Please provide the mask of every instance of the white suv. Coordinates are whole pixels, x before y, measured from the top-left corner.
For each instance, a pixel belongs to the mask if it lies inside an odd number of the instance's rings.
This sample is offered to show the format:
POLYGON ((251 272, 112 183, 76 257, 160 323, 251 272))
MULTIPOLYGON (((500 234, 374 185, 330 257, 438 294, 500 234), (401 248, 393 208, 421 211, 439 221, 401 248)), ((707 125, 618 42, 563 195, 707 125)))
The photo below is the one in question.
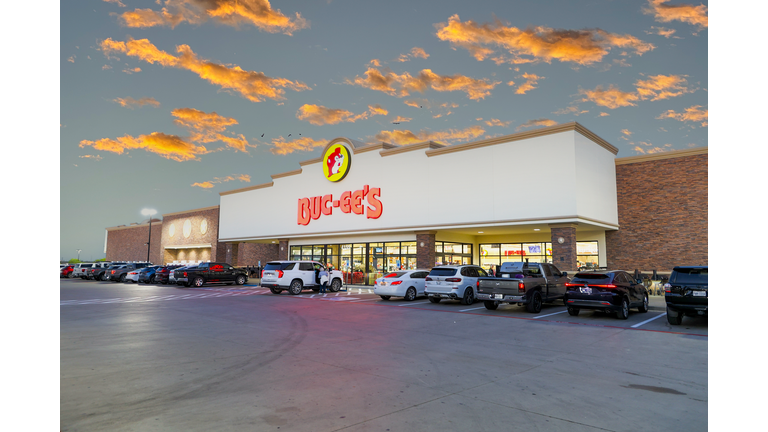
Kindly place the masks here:
POLYGON ((447 299, 460 300, 462 304, 467 305, 472 304, 478 298, 475 290, 479 277, 488 277, 486 271, 480 267, 475 265, 462 265, 460 266, 441 266, 433 267, 425 281, 425 290, 424 292, 432 303, 439 303, 443 298, 447 299))
MULTIPOLYGON (((313 261, 273 261, 266 264, 261 276, 261 286, 269 288, 273 294, 280 294, 283 290, 287 290, 291 295, 297 295, 301 293, 303 289, 310 288, 317 292, 320 288, 319 274, 320 270, 325 268, 321 263, 313 261)), ((328 287, 331 292, 336 292, 340 290, 342 285, 342 271, 334 270, 329 273, 329 283, 328 287)))

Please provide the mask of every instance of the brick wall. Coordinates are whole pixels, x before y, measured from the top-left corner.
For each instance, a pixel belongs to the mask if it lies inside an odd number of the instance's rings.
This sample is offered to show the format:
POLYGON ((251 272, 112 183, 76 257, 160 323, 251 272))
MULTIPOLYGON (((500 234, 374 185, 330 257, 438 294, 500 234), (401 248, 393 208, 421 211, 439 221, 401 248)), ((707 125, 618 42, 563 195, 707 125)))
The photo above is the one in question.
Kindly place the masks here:
MULTIPOLYGON (((149 239, 149 224, 131 226, 112 228, 108 229, 107 240, 107 246, 106 261, 147 261, 147 248, 146 244, 149 239)), ((150 262, 154 263, 158 263, 162 262, 161 235, 164 223, 152 221, 152 230, 150 256, 150 262)))
POLYGON ((185 260, 190 261, 219 261, 222 254, 221 248, 223 244, 218 242, 219 206, 212 207, 162 215, 163 217, 162 244, 163 250, 163 259, 162 263, 185 260), (207 245, 211 244, 210 249, 205 248, 183 249, 165 249, 170 246, 207 245), (189 231, 186 237, 184 226, 188 223, 189 231), (205 225, 205 231, 201 228, 205 225), (173 236, 171 229, 173 225, 173 236))
POLYGON ((260 261, 263 267, 268 261, 278 260, 279 254, 279 247, 277 243, 272 244, 256 243, 240 243, 238 258, 238 265, 242 267, 247 266, 258 266, 260 261))
POLYGON ((576 237, 576 224, 570 226, 550 225, 553 263, 560 271, 575 272, 578 267, 577 260, 576 237), (557 241, 561 236, 564 240, 562 244, 557 241))
POLYGON ((708 265, 708 153, 688 156, 616 165, 619 230, 606 232, 607 265, 609 269, 670 271, 675 265, 708 265))
POLYGON ((420 269, 431 269, 435 264, 436 255, 435 250, 435 236, 436 232, 432 231, 428 232, 416 232, 417 252, 417 267, 420 269))

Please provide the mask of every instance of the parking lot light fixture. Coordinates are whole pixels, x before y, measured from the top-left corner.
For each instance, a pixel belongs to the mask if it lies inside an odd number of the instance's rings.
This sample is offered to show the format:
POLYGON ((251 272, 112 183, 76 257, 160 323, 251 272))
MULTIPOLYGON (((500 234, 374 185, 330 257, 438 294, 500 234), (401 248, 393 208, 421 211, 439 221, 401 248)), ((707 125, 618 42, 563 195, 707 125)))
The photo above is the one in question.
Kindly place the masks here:
POLYGON ((141 210, 141 214, 149 217, 149 235, 147 245, 147 258, 146 262, 149 263, 150 261, 150 256, 151 234, 151 226, 152 216, 153 216, 158 212, 154 209, 150 209, 146 208, 141 210))
POLYGON ((78 262, 80 261, 79 257, 80 259, 80 254, 81 250, 79 249, 76 250, 76 251, 78 254, 78 258, 77 256, 78 262))

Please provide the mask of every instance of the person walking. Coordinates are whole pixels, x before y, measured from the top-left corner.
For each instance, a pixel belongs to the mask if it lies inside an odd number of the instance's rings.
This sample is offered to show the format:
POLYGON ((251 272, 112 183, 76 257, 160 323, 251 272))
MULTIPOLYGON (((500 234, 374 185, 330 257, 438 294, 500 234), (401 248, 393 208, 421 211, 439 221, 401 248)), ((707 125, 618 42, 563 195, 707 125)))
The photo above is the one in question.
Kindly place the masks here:
POLYGON ((319 273, 320 282, 321 286, 320 289, 320 293, 325 294, 327 291, 327 287, 329 279, 329 275, 326 269, 322 268, 319 273))

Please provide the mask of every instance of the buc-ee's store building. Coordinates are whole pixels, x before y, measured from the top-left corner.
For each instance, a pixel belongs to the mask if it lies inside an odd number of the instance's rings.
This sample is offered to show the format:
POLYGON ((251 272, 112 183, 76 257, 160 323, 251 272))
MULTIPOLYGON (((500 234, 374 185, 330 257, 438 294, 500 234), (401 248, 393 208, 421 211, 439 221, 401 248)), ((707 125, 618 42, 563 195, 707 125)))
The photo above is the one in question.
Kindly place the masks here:
MULTIPOLYGON (((327 143, 321 157, 300 163, 300 169, 271 176, 273 182, 220 193, 220 206, 164 215, 163 221, 153 221, 152 234, 161 239, 151 246, 153 262, 184 262, 225 260, 237 266, 256 266, 275 259, 314 260, 330 264, 354 276, 350 282, 370 284, 383 273, 398 269, 430 268, 442 264, 478 264, 487 269, 507 261, 551 262, 564 271, 598 267, 666 271, 676 265, 707 264, 707 147, 616 159, 619 150, 576 122, 467 143, 447 146, 430 141, 413 145, 367 144, 341 137, 327 143), (200 224, 218 235, 201 244, 192 234, 200 224)), ((107 228, 106 259, 129 259, 109 251, 127 250, 125 242, 146 244, 147 224, 107 228), (135 236, 117 231, 133 229, 135 236)))

